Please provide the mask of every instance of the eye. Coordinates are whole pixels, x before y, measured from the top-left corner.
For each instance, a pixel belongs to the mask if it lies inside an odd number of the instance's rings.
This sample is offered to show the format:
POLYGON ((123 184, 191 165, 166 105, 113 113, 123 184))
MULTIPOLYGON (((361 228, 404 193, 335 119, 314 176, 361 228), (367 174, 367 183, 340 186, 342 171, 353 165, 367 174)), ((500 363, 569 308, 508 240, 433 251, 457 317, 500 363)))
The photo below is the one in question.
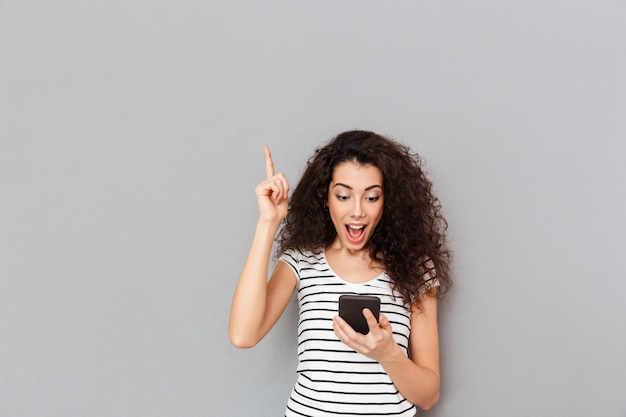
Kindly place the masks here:
POLYGON ((336 198, 341 201, 345 201, 349 199, 349 197, 345 195, 336 194, 336 198))
POLYGON ((369 202, 376 202, 380 200, 380 196, 369 196, 371 197, 366 197, 366 200, 369 202))

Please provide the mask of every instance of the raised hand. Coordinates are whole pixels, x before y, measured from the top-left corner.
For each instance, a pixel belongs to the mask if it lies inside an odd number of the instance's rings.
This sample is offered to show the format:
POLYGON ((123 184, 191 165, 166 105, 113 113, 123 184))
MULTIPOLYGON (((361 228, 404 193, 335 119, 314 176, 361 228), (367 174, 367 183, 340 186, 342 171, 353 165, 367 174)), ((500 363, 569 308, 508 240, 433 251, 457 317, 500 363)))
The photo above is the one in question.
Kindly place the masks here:
POLYGON ((283 220, 287 214, 289 186, 287 179, 283 173, 275 174, 273 161, 269 148, 265 146, 264 151, 265 157, 266 179, 257 185, 255 191, 259 212, 259 220, 271 222, 279 222, 283 220))

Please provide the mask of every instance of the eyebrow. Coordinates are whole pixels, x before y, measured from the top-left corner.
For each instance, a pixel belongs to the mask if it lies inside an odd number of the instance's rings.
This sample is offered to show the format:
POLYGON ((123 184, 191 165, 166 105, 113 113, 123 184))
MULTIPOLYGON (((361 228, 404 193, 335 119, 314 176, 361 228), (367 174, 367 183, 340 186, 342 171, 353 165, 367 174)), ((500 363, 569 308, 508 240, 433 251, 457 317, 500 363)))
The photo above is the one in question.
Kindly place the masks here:
MULTIPOLYGON (((352 189, 354 188, 346 184, 341 183, 337 183, 332 187, 334 188, 338 186, 341 186, 346 188, 350 190, 354 190, 352 189)), ((382 186, 377 184, 373 185, 366 187, 364 191, 368 191, 375 188, 379 188, 382 189, 382 186)))

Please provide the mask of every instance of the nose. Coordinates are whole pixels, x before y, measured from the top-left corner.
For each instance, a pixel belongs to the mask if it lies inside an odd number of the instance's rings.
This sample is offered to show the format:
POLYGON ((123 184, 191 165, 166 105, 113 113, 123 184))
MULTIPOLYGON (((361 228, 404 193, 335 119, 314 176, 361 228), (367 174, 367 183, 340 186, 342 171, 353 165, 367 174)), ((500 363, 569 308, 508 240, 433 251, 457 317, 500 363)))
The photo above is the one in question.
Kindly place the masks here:
POLYGON ((362 206, 362 202, 357 199, 353 200, 355 201, 351 211, 351 217, 356 218, 363 217, 365 213, 362 206))

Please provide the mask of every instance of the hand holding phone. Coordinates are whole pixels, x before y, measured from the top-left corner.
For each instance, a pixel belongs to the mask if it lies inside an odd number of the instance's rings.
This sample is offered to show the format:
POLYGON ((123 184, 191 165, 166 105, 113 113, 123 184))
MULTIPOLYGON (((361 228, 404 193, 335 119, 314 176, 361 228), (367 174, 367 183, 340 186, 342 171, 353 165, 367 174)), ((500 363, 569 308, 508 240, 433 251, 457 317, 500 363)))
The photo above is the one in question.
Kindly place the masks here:
POLYGON ((365 318, 362 312, 364 308, 368 308, 374 315, 378 322, 380 311, 380 299, 374 296, 358 295, 343 295, 339 297, 339 316, 343 318, 354 330, 365 335, 369 332, 369 327, 365 318))

